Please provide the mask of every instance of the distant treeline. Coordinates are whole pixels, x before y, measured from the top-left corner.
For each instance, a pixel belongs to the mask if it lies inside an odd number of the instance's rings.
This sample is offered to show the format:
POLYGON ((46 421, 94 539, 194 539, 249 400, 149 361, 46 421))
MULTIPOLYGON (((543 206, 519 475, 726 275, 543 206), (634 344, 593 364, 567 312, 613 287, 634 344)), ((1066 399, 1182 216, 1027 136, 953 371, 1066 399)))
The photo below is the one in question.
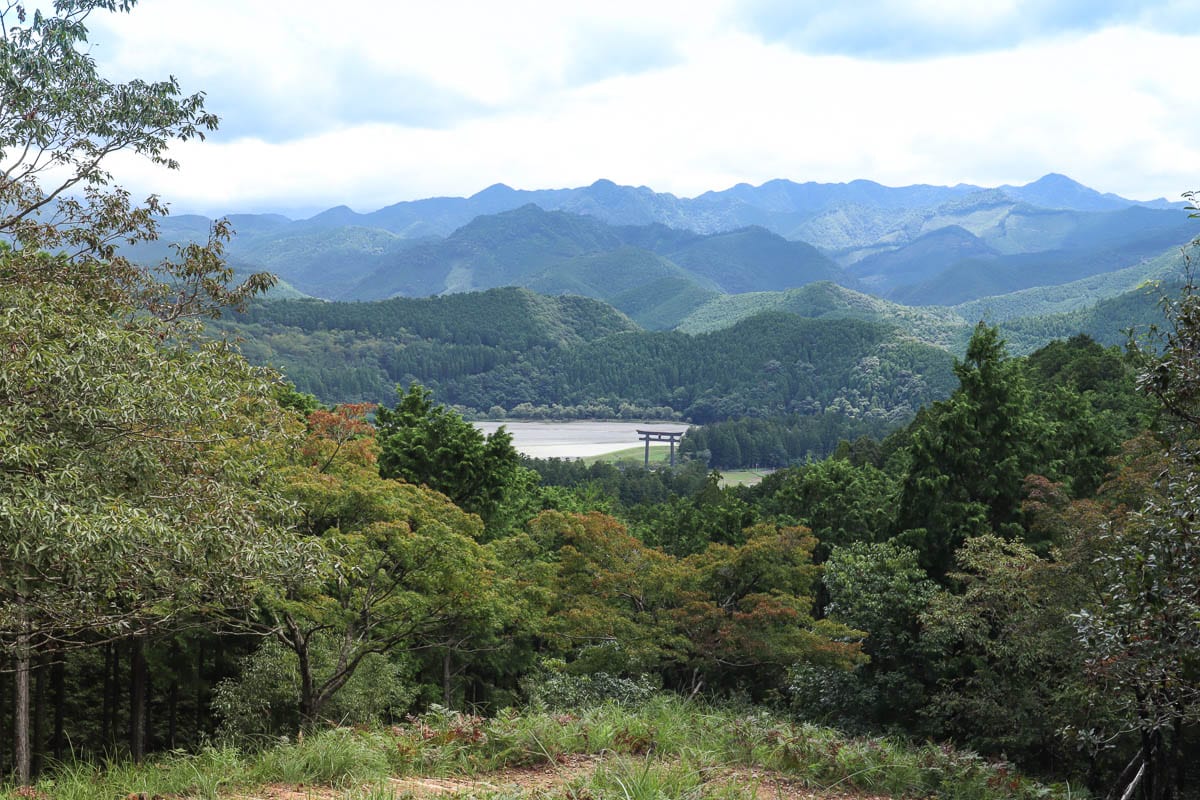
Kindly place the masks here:
POLYGON ((682 441, 679 452, 685 457, 692 457, 719 469, 737 469, 749 467, 765 467, 778 468, 826 457, 835 451, 840 442, 865 437, 881 438, 895 426, 892 422, 881 418, 849 419, 835 412, 810 416, 791 415, 767 418, 747 418, 721 421, 690 429, 682 441))

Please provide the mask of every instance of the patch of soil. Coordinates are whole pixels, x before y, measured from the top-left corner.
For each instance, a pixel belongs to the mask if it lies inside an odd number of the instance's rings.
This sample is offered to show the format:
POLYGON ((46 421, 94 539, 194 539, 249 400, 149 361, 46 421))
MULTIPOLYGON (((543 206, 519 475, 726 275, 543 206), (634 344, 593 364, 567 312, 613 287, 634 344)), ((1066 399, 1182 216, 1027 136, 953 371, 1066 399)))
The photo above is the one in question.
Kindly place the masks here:
MULTIPOLYGON (((394 778, 389 783, 396 796, 428 800, 456 798, 460 800, 500 792, 526 795, 532 799, 544 797, 560 790, 572 781, 588 776, 602 759, 594 755, 565 755, 557 762, 525 767, 512 768, 471 778, 439 777, 416 777, 394 778)), ((744 790, 753 788, 755 797, 761 800, 891 800, 887 797, 815 790, 776 772, 746 768, 730 768, 711 775, 705 782, 716 785, 737 785, 744 790)), ((270 785, 250 793, 233 795, 228 800, 340 800, 346 796, 346 791, 326 787, 270 785)))

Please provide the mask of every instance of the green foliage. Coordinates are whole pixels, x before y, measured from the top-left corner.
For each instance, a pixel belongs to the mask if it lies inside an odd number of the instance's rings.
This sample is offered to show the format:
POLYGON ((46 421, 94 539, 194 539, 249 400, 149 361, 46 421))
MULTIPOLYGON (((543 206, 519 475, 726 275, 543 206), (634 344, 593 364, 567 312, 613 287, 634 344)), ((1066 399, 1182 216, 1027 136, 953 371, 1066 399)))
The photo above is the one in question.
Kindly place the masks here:
POLYGON ((179 165, 166 154, 171 142, 200 138, 216 127, 217 117, 205 111, 203 94, 183 95, 176 80, 114 84, 100 74, 88 49, 86 19, 93 10, 130 11, 133 1, 64 0, 49 12, 9 3, 0 14, 0 65, 6 109, 0 124, 0 232, 22 249, 70 252, 82 260, 111 260, 114 240, 153 238, 150 212, 162 212, 162 205, 152 197, 144 210, 131 207, 127 193, 108 187, 111 178, 104 160, 115 151, 128 151, 170 169, 179 165))
POLYGON ((931 574, 942 578, 951 566, 954 550, 967 538, 990 530, 1009 537, 1019 534, 1019 509, 1024 478, 1040 466, 1044 421, 1034 414, 1028 386, 1018 363, 1008 359, 997 329, 979 325, 968 349, 966 360, 955 367, 961 386, 948 400, 934 404, 915 425, 910 446, 911 464, 900 494, 897 526, 917 548, 931 574))
POLYGON ((870 464, 855 466, 840 457, 828 459, 776 472, 764 479, 750 494, 763 515, 791 519, 810 528, 820 543, 816 552, 819 560, 824 561, 832 548, 863 541, 879 541, 889 533, 893 526, 897 488, 892 478, 870 464))
POLYGON ((198 347, 182 330, 144 315, 118 320, 112 308, 62 286, 52 294, 0 283, 0 341, 6 355, 0 375, 0 455, 3 464, 0 521, 5 580, 0 598, 5 618, 26 620, 29 635, 79 642, 96 633, 131 632, 197 609, 246 606, 260 580, 288 569, 293 544, 282 528, 284 510, 272 486, 262 446, 282 434, 283 419, 272 401, 271 375, 249 367, 225 343, 211 342, 198 347))
MULTIPOLYGON (((819 414, 774 416, 763 418, 747 417, 716 421, 689 429, 680 443, 680 454, 694 457, 715 468, 724 470, 757 467, 777 468, 810 461, 828 456, 847 438, 879 437, 906 418, 907 410, 885 415, 878 407, 866 409, 870 417, 848 417, 846 404, 836 402, 819 414)), ((814 400, 814 411, 819 404, 814 400)))
POLYGON ((695 337, 672 333, 635 332, 608 307, 582 298, 539 298, 526 291, 509 289, 476 294, 367 304, 271 303, 255 307, 236 328, 247 337, 247 356, 281 367, 302 391, 312 392, 325 400, 381 400, 390 396, 395 384, 417 381, 430 388, 440 401, 473 409, 503 408, 508 416, 582 416, 683 415, 698 423, 744 416, 832 413, 839 416, 890 423, 905 421, 923 404, 952 390, 951 359, 941 350, 900 337, 888 326, 853 320, 808 321, 781 312, 748 319, 730 329, 695 337))
POLYGON ((659 696, 635 706, 604 704, 575 713, 507 712, 490 719, 437 709, 385 730, 333 729, 275 746, 255 756, 211 748, 196 756, 172 755, 146 767, 116 766, 106 771, 80 765, 48 775, 37 788, 64 800, 107 800, 131 789, 153 795, 192 795, 212 800, 233 790, 253 792, 266 783, 338 788, 351 797, 375 797, 372 788, 393 775, 408 775, 494 779, 497 770, 566 760, 571 755, 591 755, 599 762, 593 771, 567 780, 556 791, 620 800, 630 797, 713 797, 741 800, 798 785, 812 791, 896 796, 942 796, 985 799, 1069 797, 1067 788, 1037 784, 1002 762, 989 762, 968 751, 933 744, 915 745, 891 738, 850 738, 829 728, 793 724, 764 712, 749 713, 659 696))
MULTIPOLYGON (((240 741, 255 737, 288 735, 301 728, 301 680, 296 653, 275 639, 268 638, 249 656, 243 659, 238 676, 216 686, 213 707, 221 719, 220 735, 240 741)), ((322 713, 344 725, 378 724, 402 715, 415 696, 412 666, 400 664, 400 658, 373 653, 365 657, 354 673, 324 707, 322 713)), ((334 634, 322 631, 315 634, 308 652, 315 682, 324 682, 335 672, 341 648, 334 634)))
POLYGON ((964 587, 960 593, 939 592, 931 596, 928 607, 920 613, 927 651, 933 655, 939 685, 924 713, 945 735, 969 741, 986 753, 1005 753, 1026 764, 1047 767, 1074 763, 1077 770, 1085 766, 1074 743, 1061 735, 1065 729, 1084 727, 1102 718, 1103 703, 1086 701, 1081 687, 1082 658, 1068 614, 1088 601, 1089 590, 1083 575, 1088 566, 1068 559, 1054 562, 1041 559, 1018 540, 1010 542, 988 535, 967 540, 956 555, 961 572, 953 577, 964 587))
POLYGON ((434 403, 428 389, 414 383, 407 391, 399 391, 395 408, 379 408, 376 415, 380 441, 380 474, 386 478, 398 478, 417 485, 425 485, 444 494, 466 511, 480 515, 486 524, 493 525, 499 520, 505 505, 521 499, 516 496, 525 484, 525 470, 507 432, 502 428, 487 437, 451 409, 434 403))
POLYGON ((247 767, 248 778, 256 783, 281 782, 296 784, 317 784, 344 789, 386 779, 391 772, 389 755, 382 746, 385 740, 382 736, 349 728, 334 728, 314 733, 295 743, 285 742, 263 752, 247 767))
POLYGON ((463 641, 483 643, 527 612, 521 593, 509 583, 495 552, 479 543, 483 528, 478 518, 463 511, 445 497, 427 488, 380 477, 377 467, 374 429, 363 419, 369 408, 358 406, 311 413, 308 436, 280 470, 303 518, 302 530, 323 550, 325 570, 315 579, 276 584, 263 604, 257 627, 275 636, 296 655, 300 684, 299 718, 309 725, 330 712, 332 701, 376 654, 398 659, 405 653, 431 649, 448 649, 463 641), (333 667, 322 673, 320 648, 334 646, 333 667))
POLYGON ((725 688, 739 687, 759 694, 781 687, 787 665, 804 660, 844 669, 860 660, 853 632, 841 625, 812 619, 811 611, 817 568, 810 561, 815 541, 804 529, 759 525, 745 530, 738 546, 714 544, 687 558, 676 558, 640 543, 611 518, 596 514, 570 516, 548 511, 531 523, 533 536, 547 552, 555 552, 557 567, 553 631, 573 671, 637 674, 656 669, 685 676, 689 683, 725 688))
POLYGON ((1143 795, 1154 800, 1173 797, 1177 791, 1184 744, 1184 727, 1200 716, 1200 682, 1196 668, 1200 660, 1200 633, 1195 622, 1200 616, 1200 548, 1197 544, 1196 518, 1200 511, 1200 479, 1197 475, 1197 430, 1200 382, 1195 349, 1200 338, 1200 300, 1190 279, 1179 296, 1163 301, 1167 326, 1158 341, 1158 350, 1141 348, 1143 363, 1138 385, 1161 406, 1158 434, 1168 443, 1168 450, 1140 509, 1100 530, 1094 559, 1096 599, 1074 617, 1085 660, 1090 691, 1115 706, 1116 718, 1098 730, 1085 732, 1095 742, 1127 735, 1138 745, 1131 765, 1117 779, 1113 791, 1131 790, 1140 783, 1143 795))
POLYGON ((676 326, 677 330, 691 334, 710 332, 731 326, 741 320, 766 311, 782 311, 813 319, 857 319, 893 325, 915 340, 953 350, 970 327, 964 316, 945 308, 904 306, 825 281, 821 281, 776 292, 747 292, 716 297, 697 309, 676 326))
POLYGON ((567 671, 565 662, 554 660, 542 664, 522 680, 522 689, 532 707, 564 712, 573 712, 608 703, 623 705, 639 705, 650 699, 661 687, 647 674, 631 678, 600 672, 579 674, 567 671))
POLYGON ((822 573, 828 599, 826 611, 830 618, 853 628, 869 632, 862 646, 871 661, 845 676, 830 675, 828 671, 797 667, 790 676, 793 705, 802 715, 834 720, 857 727, 896 728, 912 727, 926 700, 927 680, 923 667, 926 657, 918 617, 939 591, 920 566, 917 551, 890 542, 859 542, 834 549, 822 573))

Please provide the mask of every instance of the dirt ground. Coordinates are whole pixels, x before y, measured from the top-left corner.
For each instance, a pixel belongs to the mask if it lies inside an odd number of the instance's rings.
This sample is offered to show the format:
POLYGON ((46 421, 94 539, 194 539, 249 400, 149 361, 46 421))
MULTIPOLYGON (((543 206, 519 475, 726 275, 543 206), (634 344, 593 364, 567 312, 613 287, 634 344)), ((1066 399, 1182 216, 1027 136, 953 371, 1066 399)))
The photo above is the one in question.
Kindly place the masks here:
MULTIPOLYGON (((584 778, 594 770, 600 760, 596 755, 568 756, 563 762, 529 767, 515 768, 471 778, 406 777, 393 779, 390 788, 397 798, 465 800, 499 792, 522 795, 533 799, 546 797, 560 791, 574 780, 584 778)), ((890 798, 832 792, 822 793, 801 785, 777 773, 763 770, 741 769, 725 769, 708 777, 707 783, 712 785, 733 784, 754 788, 758 800, 888 800, 890 798)), ((230 796, 229 800, 343 800, 347 795, 346 790, 319 787, 271 785, 257 789, 252 793, 241 793, 230 796)))

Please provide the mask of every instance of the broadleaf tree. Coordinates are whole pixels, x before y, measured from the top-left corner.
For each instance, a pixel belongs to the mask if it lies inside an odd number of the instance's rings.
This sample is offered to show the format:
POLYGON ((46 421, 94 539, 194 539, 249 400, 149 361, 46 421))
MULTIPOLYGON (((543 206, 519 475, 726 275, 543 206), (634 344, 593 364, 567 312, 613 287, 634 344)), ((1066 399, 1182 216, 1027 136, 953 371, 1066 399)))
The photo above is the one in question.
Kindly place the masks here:
MULTIPOLYGON (((175 80, 113 82, 100 73, 89 51, 87 20, 93 12, 129 12, 136 0, 57 0, 48 8, 0 1, 0 273, 0 560, 0 635, 16 666, 15 701, 16 779, 29 781, 29 664, 39 646, 84 645, 155 629, 232 604, 242 606, 267 574, 292 569, 284 516, 262 458, 261 440, 284 434, 285 425, 272 398, 274 377, 251 368, 224 342, 201 343, 187 317, 214 314, 270 285, 272 278, 259 274, 236 288, 220 251, 230 229, 219 223, 210 241, 182 248, 177 258, 148 270, 122 257, 120 246, 155 238, 155 218, 168 210, 156 195, 136 204, 110 173, 112 155, 128 153, 169 169, 178 167, 167 151, 173 143, 199 138, 218 124, 199 93, 185 94, 175 80)), ((129 746, 136 757, 142 746, 136 702, 129 746)))

